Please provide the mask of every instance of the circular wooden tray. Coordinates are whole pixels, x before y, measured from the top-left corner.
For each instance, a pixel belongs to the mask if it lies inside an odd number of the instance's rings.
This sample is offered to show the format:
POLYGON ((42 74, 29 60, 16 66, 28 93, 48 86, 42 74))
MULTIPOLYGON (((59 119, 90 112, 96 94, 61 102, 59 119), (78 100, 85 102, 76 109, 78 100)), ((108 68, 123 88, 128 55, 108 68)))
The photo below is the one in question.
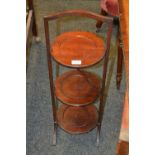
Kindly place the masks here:
POLYGON ((60 127, 69 133, 74 134, 78 134, 88 132, 92 129, 95 128, 98 120, 98 113, 96 107, 92 105, 90 105, 82 107, 75 107, 62 104, 58 110, 57 115, 58 123, 60 127))
POLYGON ((84 32, 78 31, 80 32, 68 32, 64 33, 57 37, 53 44, 51 46, 51 54, 54 59, 59 63, 65 66, 72 67, 78 67, 76 68, 87 67, 93 65, 100 61, 104 56, 105 55, 105 51, 103 39, 99 37, 95 34, 88 32, 84 32))
POLYGON ((82 106, 87 105, 95 101, 98 96, 100 91, 101 83, 100 79, 94 74, 89 72, 78 70, 74 70, 66 72, 57 78, 55 82, 55 94, 58 99, 64 103, 69 105, 78 106, 82 106))

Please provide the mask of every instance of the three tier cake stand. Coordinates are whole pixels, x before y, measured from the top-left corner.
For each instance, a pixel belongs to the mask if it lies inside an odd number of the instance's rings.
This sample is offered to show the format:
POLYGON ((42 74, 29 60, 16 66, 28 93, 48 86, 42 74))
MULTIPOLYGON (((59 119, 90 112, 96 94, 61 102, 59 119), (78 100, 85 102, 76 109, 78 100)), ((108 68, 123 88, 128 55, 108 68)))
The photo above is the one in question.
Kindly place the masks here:
POLYGON ((44 18, 45 33, 47 50, 48 68, 51 94, 52 102, 52 108, 54 124, 53 140, 53 144, 56 145, 56 131, 58 126, 67 132, 73 134, 79 134, 88 132, 97 126, 97 144, 99 144, 99 140, 102 118, 104 110, 104 93, 108 60, 110 44, 112 28, 112 23, 113 19, 110 17, 105 17, 88 11, 80 10, 69 10, 67 11, 61 12, 49 15, 44 18), (67 16, 80 16, 102 21, 108 24, 106 39, 106 43, 100 37, 93 33, 81 31, 67 32, 63 33, 56 38, 54 42, 50 46, 49 25, 48 21, 54 20, 60 17, 67 16), (104 58, 103 69, 102 80, 97 77, 94 73, 83 70, 83 68, 89 67, 95 65, 100 61, 104 58), (64 73, 54 80, 53 75, 53 70, 51 60, 55 60, 58 64, 73 69, 64 73), (97 109, 92 103, 99 97, 100 99, 99 108, 97 109), (58 109, 56 103, 57 98, 62 104, 58 109))

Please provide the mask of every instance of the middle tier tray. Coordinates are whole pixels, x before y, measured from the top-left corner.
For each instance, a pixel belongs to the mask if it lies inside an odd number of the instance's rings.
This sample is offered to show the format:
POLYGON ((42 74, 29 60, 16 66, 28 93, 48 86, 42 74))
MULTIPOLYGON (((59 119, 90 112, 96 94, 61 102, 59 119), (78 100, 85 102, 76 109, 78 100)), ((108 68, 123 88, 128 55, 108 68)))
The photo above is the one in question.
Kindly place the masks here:
POLYGON ((87 105, 95 101, 100 93, 101 85, 101 81, 95 74, 85 71, 77 70, 74 70, 66 72, 57 78, 55 82, 55 94, 58 99, 62 102, 69 105, 76 106, 82 106, 87 105))

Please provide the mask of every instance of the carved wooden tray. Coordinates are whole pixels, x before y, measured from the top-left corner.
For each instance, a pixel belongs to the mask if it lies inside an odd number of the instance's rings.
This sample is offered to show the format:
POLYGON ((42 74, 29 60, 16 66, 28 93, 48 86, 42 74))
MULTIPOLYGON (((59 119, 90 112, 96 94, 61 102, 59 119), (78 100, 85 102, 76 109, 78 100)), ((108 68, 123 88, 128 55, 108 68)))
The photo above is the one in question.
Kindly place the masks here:
POLYGON ((63 129, 69 133, 74 134, 78 134, 88 132, 92 129, 95 128, 98 120, 98 113, 96 107, 92 105, 90 105, 83 107, 75 107, 62 104, 59 109, 57 113, 57 117, 59 126, 63 129))
POLYGON ((77 32, 66 32, 57 37, 53 44, 51 46, 51 54, 54 59, 59 63, 65 66, 81 68, 81 67, 85 67, 93 65, 100 61, 104 56, 105 55, 105 51, 103 39, 99 37, 95 34, 88 32, 84 32, 81 31, 77 32))
POLYGON ((74 70, 66 72, 57 78, 55 82, 55 94, 58 99, 64 103, 69 105, 78 106, 82 106, 87 105, 95 101, 98 96, 100 92, 101 82, 99 78, 94 74, 89 72, 78 70, 74 70))

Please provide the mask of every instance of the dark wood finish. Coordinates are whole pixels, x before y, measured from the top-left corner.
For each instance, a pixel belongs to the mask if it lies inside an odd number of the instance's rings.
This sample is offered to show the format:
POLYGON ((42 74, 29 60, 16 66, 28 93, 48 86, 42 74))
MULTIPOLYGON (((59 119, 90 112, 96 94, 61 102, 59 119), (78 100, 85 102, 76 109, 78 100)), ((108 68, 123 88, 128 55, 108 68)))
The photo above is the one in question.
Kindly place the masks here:
POLYGON ((34 36, 36 41, 40 41, 40 38, 36 36, 38 36, 38 35, 36 23, 35 13, 33 4, 33 0, 28 0, 26 1, 28 9, 25 11, 27 11, 26 22, 26 72, 27 70, 29 58, 30 53, 29 48, 31 44, 31 41, 32 35, 34 36))
POLYGON ((49 21, 50 20, 54 20, 61 17, 68 16, 78 16, 90 18, 95 20, 98 21, 98 20, 104 22, 110 22, 110 24, 113 20, 113 18, 109 17, 107 17, 100 15, 99 14, 88 11, 82 10, 69 10, 65 11, 57 13, 51 14, 47 16, 44 17, 44 19, 49 21))
POLYGON ((90 105, 82 107, 76 107, 64 105, 61 105, 61 106, 58 111, 57 115, 58 121, 59 126, 66 131, 72 134, 78 134, 87 132, 96 127, 98 117, 98 113, 96 107, 92 105, 90 105))
POLYGON ((115 155, 128 155, 129 153, 129 143, 125 141, 120 141, 117 146, 117 154, 115 155))
MULTIPOLYGON (((109 51, 110 47, 111 35, 113 23, 113 18, 109 17, 102 16, 88 11, 80 10, 67 10, 69 11, 65 11, 49 15, 50 16, 45 16, 44 19, 45 32, 46 40, 47 53, 48 65, 49 75, 51 92, 52 102, 52 106, 54 122, 54 126, 56 125, 57 121, 55 114, 56 112, 56 108, 54 94, 54 90, 52 72, 52 67, 50 51, 51 51, 50 46, 49 27, 48 22, 52 20, 54 20, 60 17, 69 16, 80 16, 84 17, 91 18, 97 21, 99 20, 108 24, 108 30, 106 34, 106 41, 104 59, 105 57, 103 68, 102 84, 101 85, 100 97, 99 114, 98 112, 99 118, 97 117, 97 130, 99 136, 102 119, 102 117, 101 115, 103 114, 105 102, 104 93, 106 78, 107 67, 108 63, 109 51)), ((88 106, 76 107, 70 106, 70 108, 84 108, 84 110, 88 106)), ((85 131, 79 131, 78 133, 86 132, 86 128, 85 131)), ((56 138, 56 132, 54 132, 54 138, 56 138)), ((97 142, 99 142, 99 138, 97 135, 97 142)), ((60 126, 64 123, 62 122, 61 124, 59 121, 60 126)), ((94 125, 95 128, 95 123, 89 123, 94 125)), ((80 67, 75 66, 75 68, 79 68, 80 67)), ((67 55, 65 55, 65 58, 67 58, 67 55)), ((92 127, 92 125, 90 129, 89 127, 89 131, 92 127)), ((69 132, 71 132, 70 129, 69 129, 69 132)), ((81 46, 79 45, 78 45, 79 47, 81 46)), ((94 112, 90 113, 93 114, 93 113, 94 112)), ((60 115, 62 115, 61 112, 60 115)), ((91 119, 92 121, 93 119, 93 118, 91 119)), ((80 113, 79 116, 80 118, 80 113)), ((67 128, 66 131, 68 130, 67 128)), ((104 52, 103 50, 102 52, 104 52)), ((65 106, 64 104, 63 106, 65 106)), ((87 110, 86 112, 88 112, 87 110)), ((94 113, 96 113, 95 111, 94 113)), ((77 129, 76 132, 77 133, 77 129)), ((82 119, 82 116, 81 117, 82 119)), ((62 127, 63 129, 63 126, 62 127)), ((54 141, 55 143, 55 140, 54 141)))
MULTIPOLYGON (((118 34, 117 38, 118 36, 117 47, 118 51, 117 56, 117 69, 116 80, 116 85, 118 90, 120 88, 121 78, 122 80, 122 75, 123 59, 122 46, 122 42, 120 34, 120 30, 119 19, 118 15, 116 16, 114 16, 114 20, 113 23, 117 26, 118 30, 118 34)), ((97 33, 100 29, 103 23, 102 21, 97 21, 96 25, 97 31, 97 33)), ((110 14, 109 14, 104 10, 101 8, 101 10, 100 14, 104 16, 110 16, 110 14)))
POLYGON ((49 35, 49 28, 48 21, 46 20, 44 20, 45 33, 46 43, 47 52, 48 68, 49 77, 50 85, 50 90, 52 101, 52 106, 54 125, 53 140, 53 145, 56 145, 56 130, 57 126, 56 111, 57 110, 56 107, 55 100, 54 91, 53 76, 53 70, 52 66, 53 67, 51 62, 50 49, 49 42, 50 44, 49 35))
POLYGON ((105 88, 106 80, 107 68, 109 57, 110 44, 111 40, 112 26, 113 28, 112 22, 111 24, 108 28, 107 46, 107 50, 105 56, 104 64, 103 65, 102 84, 100 97, 99 112, 98 126, 97 131, 97 146, 99 145, 99 141, 101 126, 103 116, 104 112, 105 105, 106 101, 106 98, 104 92, 105 94, 105 88))
POLYGON ((51 46, 51 54, 56 61, 61 64, 65 66, 78 68, 87 67, 95 64, 101 60, 102 60, 105 54, 105 49, 103 39, 99 37, 95 34, 88 32, 83 32, 79 31, 81 32, 68 32, 64 33, 57 37, 53 44, 51 46), (74 59, 75 60, 81 63, 79 64, 73 63, 74 59))
POLYGON ((31 30, 32 29, 33 17, 33 12, 31 9, 28 13, 27 17, 26 26, 26 48, 28 48, 28 44, 31 30))
MULTIPOLYGON (((97 21, 96 25, 97 29, 100 29, 103 23, 102 21, 97 21)), ((107 16, 108 15, 107 12, 102 9, 101 10, 100 14, 104 16, 107 16)))
POLYGON ((120 88, 121 78, 122 80, 122 75, 123 61, 123 54, 122 47, 122 43, 120 35, 120 29, 118 24, 118 39, 117 44, 118 48, 117 46, 118 50, 117 55, 117 69, 116 80, 116 84, 118 90, 120 88))
POLYGON ((33 0, 27 0, 28 5, 30 10, 33 10, 33 19, 32 23, 33 21, 32 26, 32 32, 35 37, 39 36, 38 35, 36 23, 35 13, 34 9, 33 0))
POLYGON ((87 105, 95 101, 98 96, 100 92, 101 81, 100 80, 95 74, 89 72, 78 70, 74 70, 72 71, 66 72, 57 78, 55 82, 55 93, 56 97, 64 103, 69 105, 76 106, 82 106, 87 105))

